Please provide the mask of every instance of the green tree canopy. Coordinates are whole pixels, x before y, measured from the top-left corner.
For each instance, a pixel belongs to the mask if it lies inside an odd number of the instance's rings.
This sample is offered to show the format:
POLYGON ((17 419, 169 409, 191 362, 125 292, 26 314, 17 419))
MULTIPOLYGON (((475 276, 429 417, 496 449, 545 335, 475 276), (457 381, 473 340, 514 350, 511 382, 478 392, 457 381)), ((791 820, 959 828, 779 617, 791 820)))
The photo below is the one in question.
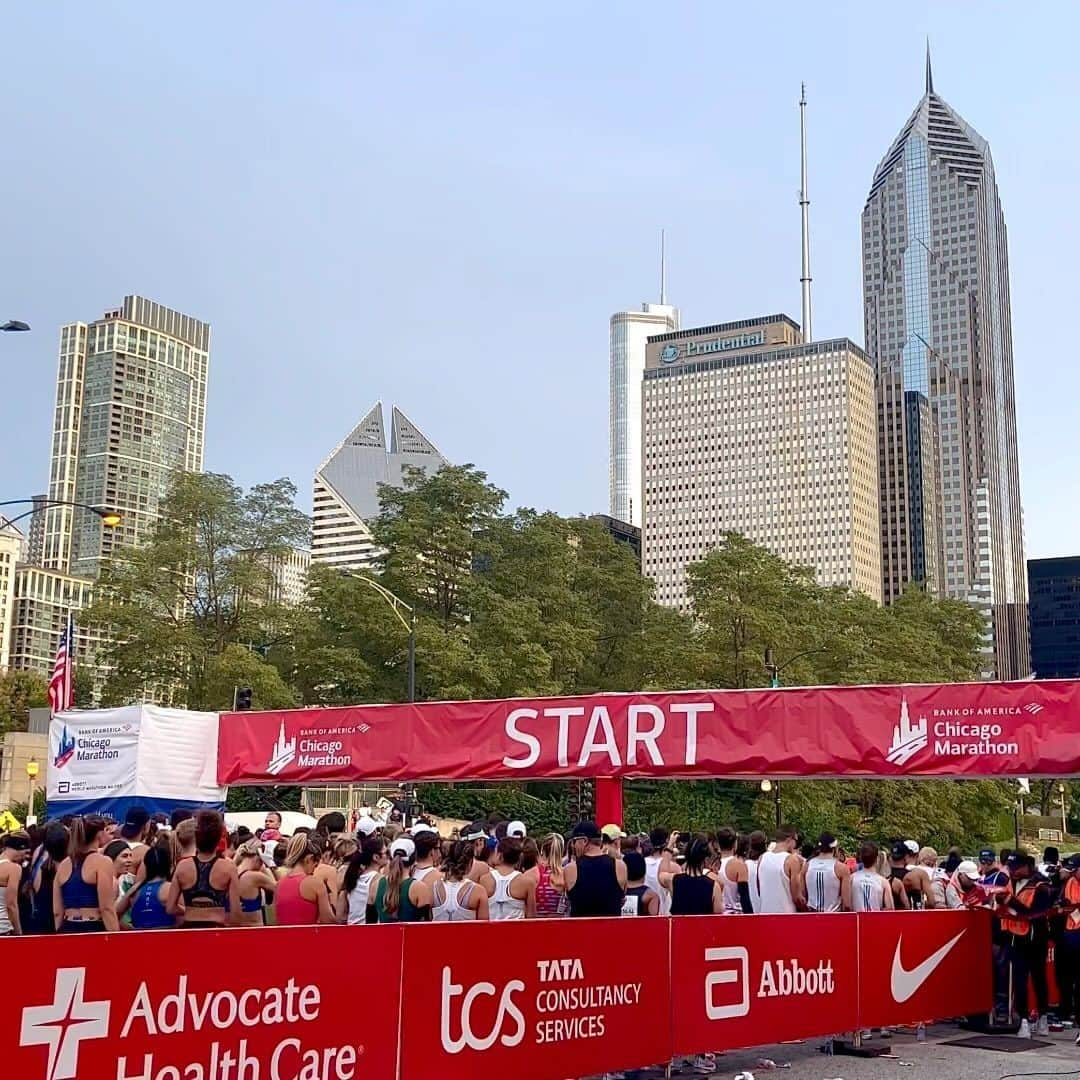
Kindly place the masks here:
POLYGON ((10 731, 27 731, 30 708, 47 706, 48 702, 48 686, 44 677, 37 672, 16 670, 13 669, 0 673, 0 734, 10 731))

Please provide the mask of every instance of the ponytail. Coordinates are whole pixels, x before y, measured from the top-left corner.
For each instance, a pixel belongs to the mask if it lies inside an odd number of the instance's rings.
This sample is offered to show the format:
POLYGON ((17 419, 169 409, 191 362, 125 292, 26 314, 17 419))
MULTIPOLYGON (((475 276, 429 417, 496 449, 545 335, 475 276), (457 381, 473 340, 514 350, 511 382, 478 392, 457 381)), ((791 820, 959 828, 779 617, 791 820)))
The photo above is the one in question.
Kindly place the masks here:
POLYGON ((69 856, 73 858, 83 857, 97 848, 97 837, 106 827, 106 821, 102 816, 92 814, 75 818, 72 823, 68 849, 69 856))
POLYGON ((386 872, 386 889, 384 901, 384 906, 387 914, 394 917, 397 913, 400 905, 400 887, 407 877, 409 869, 415 860, 414 856, 406 856, 399 851, 391 856, 386 872))

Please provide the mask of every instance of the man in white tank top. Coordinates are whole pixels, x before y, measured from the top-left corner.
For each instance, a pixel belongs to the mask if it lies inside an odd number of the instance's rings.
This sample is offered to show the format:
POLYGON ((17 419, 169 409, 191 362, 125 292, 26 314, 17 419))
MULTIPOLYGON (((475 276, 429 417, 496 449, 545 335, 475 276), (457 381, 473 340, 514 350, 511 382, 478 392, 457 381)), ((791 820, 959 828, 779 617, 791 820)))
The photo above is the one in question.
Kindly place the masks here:
POLYGON ((892 911, 895 907, 891 885, 889 881, 877 872, 878 850, 877 845, 872 842, 866 842, 861 845, 858 855, 861 868, 851 875, 847 886, 850 902, 844 906, 855 912, 892 911))
POLYGON ((823 832, 819 838, 815 855, 807 861, 803 870, 803 885, 808 909, 812 912, 835 912, 848 908, 847 889, 850 872, 847 866, 836 858, 837 840, 831 833, 823 832))
POLYGON ((786 914, 795 913, 804 901, 801 890, 801 861, 795 853, 797 845, 797 834, 794 828, 784 826, 777 830, 773 850, 765 852, 759 860, 758 874, 761 902, 761 912, 765 914, 786 914))
POLYGON ((761 855, 766 851, 768 845, 766 835, 758 829, 749 835, 749 852, 746 861, 750 897, 753 913, 760 913, 761 907, 759 873, 759 863, 761 855))
POLYGON ((484 883, 489 897, 489 921, 510 921, 536 917, 536 879, 531 875, 523 875, 517 868, 521 859, 521 841, 507 838, 500 841, 492 858, 491 873, 484 883))
POLYGON ((659 827, 653 829, 648 836, 653 853, 645 858, 645 882, 647 887, 659 897, 659 914, 670 915, 671 903, 671 893, 660 885, 659 876, 660 872, 672 874, 680 873, 681 869, 674 858, 671 834, 666 828, 659 827))
POLYGON ((747 913, 752 914, 754 909, 751 900, 748 869, 745 859, 737 852, 738 842, 738 833, 728 826, 718 830, 716 837, 720 855, 720 865, 718 877, 723 890, 725 914, 747 913))

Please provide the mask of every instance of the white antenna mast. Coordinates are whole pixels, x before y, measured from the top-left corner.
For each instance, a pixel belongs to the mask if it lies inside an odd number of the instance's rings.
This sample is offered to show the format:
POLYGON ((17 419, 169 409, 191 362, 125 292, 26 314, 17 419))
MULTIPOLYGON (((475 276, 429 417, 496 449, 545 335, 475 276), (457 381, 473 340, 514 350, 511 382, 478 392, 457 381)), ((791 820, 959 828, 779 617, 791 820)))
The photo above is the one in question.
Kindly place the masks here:
POLYGON ((811 279, 810 266, 809 206, 807 186, 807 144, 805 114, 806 103, 805 84, 803 82, 800 103, 801 163, 801 186, 800 191, 802 267, 801 279, 802 303, 802 333, 805 343, 812 340, 811 279))
POLYGON ((661 229, 661 257, 660 280, 660 304, 665 306, 666 302, 666 230, 661 229))

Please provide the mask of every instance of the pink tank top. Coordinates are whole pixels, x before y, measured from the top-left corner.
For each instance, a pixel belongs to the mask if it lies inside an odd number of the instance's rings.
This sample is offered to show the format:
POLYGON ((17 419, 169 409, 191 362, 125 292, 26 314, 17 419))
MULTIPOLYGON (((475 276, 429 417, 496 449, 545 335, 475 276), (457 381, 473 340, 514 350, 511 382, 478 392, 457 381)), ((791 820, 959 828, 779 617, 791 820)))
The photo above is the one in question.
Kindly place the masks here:
POLYGON ((278 882, 274 903, 277 925, 316 925, 318 914, 318 906, 316 902, 310 901, 303 897, 300 891, 302 883, 306 880, 306 875, 288 875, 278 882))
POLYGON ((561 906, 563 898, 561 894, 551 886, 551 869, 545 865, 538 864, 538 882, 536 894, 536 912, 538 917, 550 917, 562 914, 561 906))

